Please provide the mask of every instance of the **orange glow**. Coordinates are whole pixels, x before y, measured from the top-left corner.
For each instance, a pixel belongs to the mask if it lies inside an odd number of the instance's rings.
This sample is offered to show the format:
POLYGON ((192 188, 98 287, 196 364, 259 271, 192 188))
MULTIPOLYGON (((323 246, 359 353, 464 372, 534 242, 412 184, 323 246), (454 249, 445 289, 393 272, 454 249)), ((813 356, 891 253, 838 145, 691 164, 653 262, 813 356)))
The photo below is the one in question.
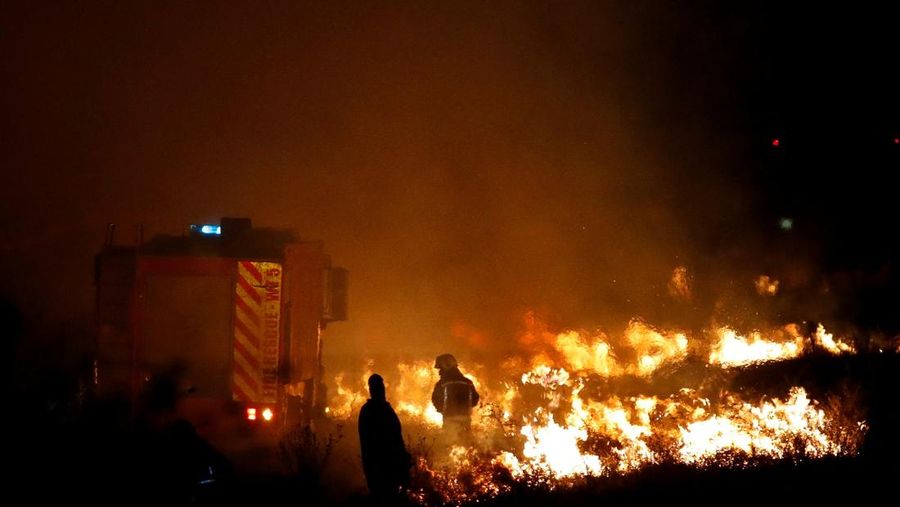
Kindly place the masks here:
POLYGON ((773 278, 767 275, 760 275, 755 282, 755 287, 758 294, 762 296, 775 296, 778 292, 780 283, 779 280, 773 278))
POLYGON ((689 276, 687 268, 683 266, 679 266, 674 269, 671 279, 668 284, 668 289, 669 293, 673 298, 685 300, 691 300, 691 293, 689 281, 689 276))
POLYGON ((856 351, 854 346, 840 339, 835 340, 833 334, 827 333, 823 325, 819 323, 815 335, 815 342, 820 346, 832 354, 839 355, 847 353, 855 353, 856 351))
POLYGON ((263 419, 267 422, 269 422, 273 419, 274 415, 273 411, 269 408, 267 407, 262 411, 262 415, 263 419))
POLYGON ((257 418, 257 410, 256 408, 248 407, 246 410, 246 415, 247 419, 251 421, 255 421, 257 418))
POLYGON ((804 347, 804 342, 802 336, 795 336, 784 339, 777 337, 767 337, 758 331, 751 332, 746 337, 738 335, 735 331, 726 327, 716 330, 720 340, 714 345, 709 357, 709 363, 721 365, 727 367, 744 366, 756 363, 789 359, 800 355, 804 347))
MULTIPOLYGON (((747 365, 788 360, 817 349, 836 354, 855 353, 852 342, 832 336, 820 324, 813 335, 804 335, 799 324, 741 334, 726 326, 713 327, 694 339, 679 330, 658 328, 634 318, 619 335, 571 330, 553 333, 532 319, 527 334, 518 343, 528 352, 498 361, 499 366, 485 368, 460 358, 466 374, 476 385, 483 402, 473 412, 471 446, 454 446, 419 458, 417 463, 448 504, 496 496, 509 489, 509 483, 495 480, 498 469, 515 481, 557 487, 583 477, 624 475, 657 463, 678 463, 701 467, 771 458, 855 455, 867 428, 852 400, 813 400, 803 386, 791 386, 767 396, 731 391, 731 380, 747 365), (678 386, 681 379, 691 384, 678 386)), ((435 438, 442 419, 430 402, 430 392, 437 378, 430 359, 419 359, 376 368, 386 377, 389 398, 407 431, 424 439, 435 438)), ((333 397, 330 414, 355 414, 366 397, 361 381, 355 390, 339 392, 333 397), (349 410, 342 408, 351 399, 349 410)), ((334 380, 340 386, 345 378, 363 378, 357 374, 341 374, 334 380)), ((366 372, 375 368, 367 362, 366 372)))

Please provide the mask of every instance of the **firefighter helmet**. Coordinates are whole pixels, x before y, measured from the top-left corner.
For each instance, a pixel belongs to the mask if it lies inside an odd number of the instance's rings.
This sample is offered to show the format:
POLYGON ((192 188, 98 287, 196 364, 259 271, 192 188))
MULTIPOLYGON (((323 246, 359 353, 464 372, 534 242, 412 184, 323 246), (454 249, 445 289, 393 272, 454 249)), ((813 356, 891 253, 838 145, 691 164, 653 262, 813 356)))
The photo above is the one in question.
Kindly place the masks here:
POLYGON ((444 354, 437 356, 434 367, 441 370, 446 369, 457 367, 458 364, 456 359, 453 355, 449 354, 444 354))

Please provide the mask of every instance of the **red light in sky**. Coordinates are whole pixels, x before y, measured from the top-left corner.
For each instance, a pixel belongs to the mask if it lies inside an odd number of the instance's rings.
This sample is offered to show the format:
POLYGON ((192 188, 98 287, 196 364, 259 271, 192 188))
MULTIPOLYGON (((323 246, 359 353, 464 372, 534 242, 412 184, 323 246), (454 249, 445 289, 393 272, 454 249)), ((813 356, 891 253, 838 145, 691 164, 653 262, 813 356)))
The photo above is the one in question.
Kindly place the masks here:
POLYGON ((772 138, 771 145, 774 147, 779 147, 780 145, 780 139, 776 138, 774 138, 773 140, 772 138))
POLYGON ((900 137, 894 137, 893 140, 893 144, 898 145, 900 145, 900 137))

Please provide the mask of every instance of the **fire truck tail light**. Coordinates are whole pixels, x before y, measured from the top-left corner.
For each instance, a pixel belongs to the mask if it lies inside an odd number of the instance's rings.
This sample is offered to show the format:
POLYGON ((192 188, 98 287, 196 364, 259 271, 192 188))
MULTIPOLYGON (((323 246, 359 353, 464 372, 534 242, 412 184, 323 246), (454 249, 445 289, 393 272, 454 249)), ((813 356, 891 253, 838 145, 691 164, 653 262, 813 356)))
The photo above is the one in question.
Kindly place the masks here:
POLYGON ((262 416, 265 421, 268 422, 272 420, 274 416, 273 411, 269 408, 265 408, 262 413, 262 416))
POLYGON ((257 419, 257 412, 256 408, 254 408, 250 407, 246 409, 246 414, 247 420, 254 421, 257 419))

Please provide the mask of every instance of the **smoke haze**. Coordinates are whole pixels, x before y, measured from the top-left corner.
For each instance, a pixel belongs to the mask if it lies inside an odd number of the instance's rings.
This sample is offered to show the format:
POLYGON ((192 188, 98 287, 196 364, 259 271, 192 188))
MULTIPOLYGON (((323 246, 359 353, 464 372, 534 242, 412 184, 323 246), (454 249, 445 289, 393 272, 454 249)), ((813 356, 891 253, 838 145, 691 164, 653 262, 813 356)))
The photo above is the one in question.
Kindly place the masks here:
MULTIPOLYGON (((436 353, 470 347, 469 355, 506 348, 531 308, 561 326, 621 325, 634 315, 666 319, 677 309, 707 320, 718 297, 703 283, 753 292, 753 279, 773 263, 765 250, 778 212, 767 209, 749 153, 760 140, 746 133, 761 130, 747 109, 761 100, 754 87, 777 82, 767 60, 793 58, 767 52, 787 31, 768 6, 584 2, 562 4, 454 2, 438 6, 415 3, 273 2, 48 4, 29 2, 3 7, 3 137, 6 179, 0 205, 3 294, 20 304, 32 329, 55 333, 54 322, 90 324, 93 299, 91 264, 108 222, 119 223, 120 242, 130 242, 134 224, 144 223, 147 235, 182 232, 189 223, 215 222, 221 216, 250 216, 256 225, 295 229, 303 238, 323 240, 335 263, 351 271, 351 320, 328 328, 326 354, 436 353), (674 303, 667 288, 676 266, 685 266, 695 285, 692 303, 674 303)), ((816 261, 814 246, 791 255, 799 267, 816 261)))

